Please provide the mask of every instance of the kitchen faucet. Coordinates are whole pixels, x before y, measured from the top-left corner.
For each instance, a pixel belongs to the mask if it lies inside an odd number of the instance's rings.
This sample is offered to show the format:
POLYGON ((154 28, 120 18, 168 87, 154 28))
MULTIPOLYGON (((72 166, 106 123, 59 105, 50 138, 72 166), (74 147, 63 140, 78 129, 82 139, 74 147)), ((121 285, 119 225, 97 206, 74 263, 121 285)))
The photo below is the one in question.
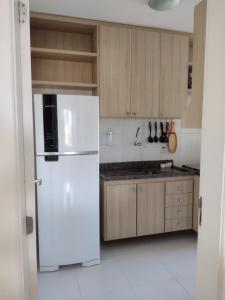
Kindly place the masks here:
POLYGON ((138 127, 136 133, 136 138, 134 144, 136 146, 142 146, 142 144, 139 140, 138 142, 138 138, 141 128, 142 127, 138 127))

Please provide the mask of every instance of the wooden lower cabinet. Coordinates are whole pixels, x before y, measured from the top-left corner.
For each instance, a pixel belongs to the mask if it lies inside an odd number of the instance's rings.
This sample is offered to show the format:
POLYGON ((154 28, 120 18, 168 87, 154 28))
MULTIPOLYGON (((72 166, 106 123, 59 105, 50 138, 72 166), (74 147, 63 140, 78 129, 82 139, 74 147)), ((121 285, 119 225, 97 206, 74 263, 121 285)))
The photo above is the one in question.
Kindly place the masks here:
POLYGON ((191 205, 192 207, 193 199, 193 194, 191 193, 187 193, 185 194, 167 194, 165 198, 165 207, 174 207, 182 205, 191 205))
POLYGON ((192 193, 193 191, 193 179, 191 180, 187 180, 168 182, 166 184, 166 193, 167 195, 171 194, 175 194, 192 193))
POLYGON ((166 207, 165 212, 165 219, 168 220, 173 219, 188 218, 192 218, 192 205, 179 205, 181 206, 173 207, 166 207))
POLYGON ((176 219, 166 220, 165 223, 165 232, 171 232, 176 231, 187 230, 192 228, 192 218, 187 218, 183 219, 176 219))
POLYGON ((175 181, 166 183, 165 207, 166 205, 165 212, 165 232, 179 231, 184 230, 192 229, 193 205, 193 191, 194 187, 193 178, 188 180, 175 181))
POLYGON ((151 183, 137 184, 137 234, 138 236, 155 234, 164 232, 164 182, 157 183, 151 183))
MULTIPOLYGON (((121 181, 101 181, 101 231, 104 242, 105 241, 148 235, 158 234, 168 232, 192 229, 193 209, 193 198, 194 194, 198 195, 197 188, 194 189, 194 179, 192 176, 183 178, 179 177, 173 179, 169 178, 131 180, 121 181)), ((194 208, 194 214, 196 214, 196 208, 194 208)), ((196 218, 193 223, 196 224, 196 218)))
POLYGON ((194 194, 193 211, 193 230, 197 232, 198 232, 198 212, 199 196, 199 190, 200 178, 199 176, 195 176, 194 181, 194 194))
POLYGON ((103 212, 103 238, 105 241, 110 240, 121 239, 136 236, 136 184, 119 184, 117 185, 110 185, 106 187, 104 191, 103 212))

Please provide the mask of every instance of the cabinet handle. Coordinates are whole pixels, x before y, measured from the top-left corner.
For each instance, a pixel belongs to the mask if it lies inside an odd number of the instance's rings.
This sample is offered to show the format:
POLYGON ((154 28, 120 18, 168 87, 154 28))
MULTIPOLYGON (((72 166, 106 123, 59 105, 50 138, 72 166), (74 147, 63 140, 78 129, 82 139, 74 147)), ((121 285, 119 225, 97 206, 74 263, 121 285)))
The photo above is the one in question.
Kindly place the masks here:
POLYGON ((128 112, 126 112, 126 115, 129 116, 131 114, 128 112))
POLYGON ((133 115, 136 116, 136 112, 133 112, 133 115))

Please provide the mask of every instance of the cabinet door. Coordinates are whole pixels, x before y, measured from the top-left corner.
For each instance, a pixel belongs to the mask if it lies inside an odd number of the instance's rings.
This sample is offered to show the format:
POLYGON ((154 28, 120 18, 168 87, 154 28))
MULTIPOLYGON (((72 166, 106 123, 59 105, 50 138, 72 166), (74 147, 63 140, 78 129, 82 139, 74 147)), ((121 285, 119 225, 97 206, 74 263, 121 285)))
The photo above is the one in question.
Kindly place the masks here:
POLYGON ((132 79, 131 90, 131 115, 139 117, 159 117, 159 93, 160 71, 160 34, 156 32, 145 31, 143 30, 132 30, 132 71, 131 75, 132 79))
POLYGON ((130 92, 131 70, 131 29, 123 28, 116 26, 100 26, 100 113, 101 117, 125 117, 130 115, 130 92))
POLYGON ((199 196, 199 188, 200 178, 199 176, 195 176, 194 181, 194 199, 193 216, 193 231, 194 229, 197 233, 198 231, 198 212, 199 196))
POLYGON ((176 34, 162 33, 161 36, 161 66, 160 89, 160 115, 163 117, 181 117, 187 97, 187 81, 188 65, 189 43, 189 38, 186 36, 176 34))
POLYGON ((182 122, 182 127, 187 128, 202 128, 202 112, 203 94, 204 72, 205 47, 206 25, 206 21, 207 1, 205 0, 199 3, 195 8, 194 21, 194 28, 193 51, 193 69, 192 92, 192 100, 186 109, 183 115, 182 122))
POLYGON ((111 240, 132 237, 136 236, 136 184, 123 184, 117 185, 107 186, 104 197, 104 215, 103 219, 104 233, 104 240, 111 240))
POLYGON ((164 200, 164 183, 160 182, 161 183, 152 183, 138 184, 137 187, 137 236, 161 233, 165 232, 164 225, 164 213, 165 209, 164 200))

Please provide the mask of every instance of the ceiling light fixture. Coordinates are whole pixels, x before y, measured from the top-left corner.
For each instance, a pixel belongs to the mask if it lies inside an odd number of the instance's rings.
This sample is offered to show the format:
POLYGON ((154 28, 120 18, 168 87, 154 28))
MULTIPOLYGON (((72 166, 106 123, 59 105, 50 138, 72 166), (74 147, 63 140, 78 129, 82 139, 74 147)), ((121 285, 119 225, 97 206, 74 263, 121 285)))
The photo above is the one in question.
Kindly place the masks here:
POLYGON ((149 0, 149 3, 148 3, 150 7, 151 8, 153 9, 162 11, 167 10, 174 8, 179 5, 180 1, 181 0, 149 0))

